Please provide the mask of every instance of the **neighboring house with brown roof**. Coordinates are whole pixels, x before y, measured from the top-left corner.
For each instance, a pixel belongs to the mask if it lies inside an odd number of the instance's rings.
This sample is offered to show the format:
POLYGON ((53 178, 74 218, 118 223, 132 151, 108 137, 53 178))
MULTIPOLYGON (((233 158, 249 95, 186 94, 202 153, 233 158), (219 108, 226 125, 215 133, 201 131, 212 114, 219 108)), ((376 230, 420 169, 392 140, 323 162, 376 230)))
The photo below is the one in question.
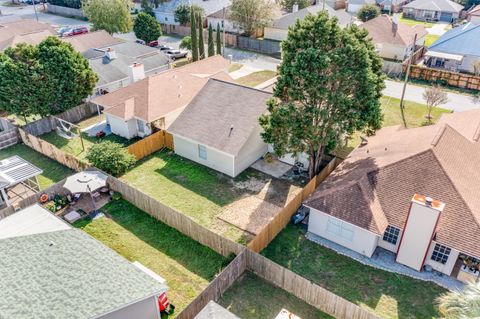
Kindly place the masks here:
POLYGON ((416 46, 423 46, 425 42, 425 38, 428 33, 423 25, 410 26, 402 23, 398 23, 398 19, 394 18, 393 19, 388 15, 381 15, 364 23, 360 27, 365 29, 369 32, 369 36, 372 40, 380 56, 385 59, 404 60, 409 57, 414 50, 416 46), (415 34, 417 34, 417 41, 415 42, 415 34))
POLYGON ((218 78, 226 80, 232 80, 226 72, 229 65, 229 61, 220 56, 215 56, 192 63, 182 67, 166 71, 159 74, 146 77, 143 64, 133 64, 129 66, 129 75, 133 83, 127 86, 92 100, 92 102, 104 108, 107 123, 110 127, 111 132, 128 139, 147 136, 159 129, 167 129, 187 105, 203 87, 207 83, 209 78, 218 78))
POLYGON ((467 20, 470 22, 477 23, 475 24, 480 24, 480 4, 477 5, 468 11, 467 16, 467 20))
POLYGON ((221 30, 225 29, 226 32, 232 33, 236 33, 240 34, 244 31, 229 18, 231 13, 230 8, 232 6, 229 6, 224 9, 223 8, 211 14, 206 17, 207 21, 207 25, 212 25, 213 30, 216 30, 218 24, 221 30), (224 17, 224 10, 225 12, 225 20, 224 17))
POLYGON ((0 52, 2 52, 7 48, 23 42, 34 45, 38 44, 46 38, 52 35, 56 35, 54 28, 47 24, 34 21, 35 20, 17 20, 19 21, 8 22, 0 24, 0 52))
POLYGON ((261 130, 258 118, 267 111, 266 101, 271 97, 270 93, 232 83, 214 79, 210 79, 174 122, 168 130, 173 136, 175 148, 175 153, 179 155, 233 177, 237 176, 267 152, 267 146, 260 136, 261 130))
POLYGON ((477 189, 480 184, 480 109, 459 113, 444 115, 436 125, 412 129, 401 129, 397 127, 388 127, 381 130, 374 136, 368 139, 368 143, 355 149, 316 190, 304 203, 310 210, 308 231, 369 257, 378 249, 384 249, 395 253, 398 262, 420 271, 427 265, 440 272, 461 279, 477 279, 480 271, 461 268, 464 259, 480 262, 480 197, 477 189), (433 198, 431 203, 425 196, 433 198))

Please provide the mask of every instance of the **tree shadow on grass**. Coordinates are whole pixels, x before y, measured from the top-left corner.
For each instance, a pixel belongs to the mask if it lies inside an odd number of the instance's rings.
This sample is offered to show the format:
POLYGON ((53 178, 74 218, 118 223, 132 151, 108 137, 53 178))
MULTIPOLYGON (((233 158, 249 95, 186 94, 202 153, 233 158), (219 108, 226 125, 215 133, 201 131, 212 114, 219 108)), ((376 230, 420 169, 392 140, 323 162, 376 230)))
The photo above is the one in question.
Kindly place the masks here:
MULTIPOLYGON (((171 258, 183 266, 191 272, 201 277, 210 281, 227 263, 227 259, 206 246, 204 246, 173 228, 157 220, 123 199, 118 201, 113 201, 103 207, 102 210, 111 217, 114 222, 130 232, 147 245, 152 247, 171 258)), ((75 224, 75 227, 84 228, 90 221, 83 221, 75 224)))

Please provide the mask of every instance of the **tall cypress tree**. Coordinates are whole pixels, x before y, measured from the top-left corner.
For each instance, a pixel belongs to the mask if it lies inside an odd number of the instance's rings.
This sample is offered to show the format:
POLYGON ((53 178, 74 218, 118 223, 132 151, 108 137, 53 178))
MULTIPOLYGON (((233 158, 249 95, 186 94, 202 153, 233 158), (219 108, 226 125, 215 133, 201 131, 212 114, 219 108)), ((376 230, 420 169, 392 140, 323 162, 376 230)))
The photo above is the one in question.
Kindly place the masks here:
POLYGON ((214 41, 213 38, 213 30, 211 24, 210 24, 208 28, 208 56, 210 57, 215 55, 214 41))
POLYGON ((200 60, 205 58, 205 49, 203 35, 203 21, 201 16, 200 13, 197 17, 198 21, 198 42, 199 58, 200 60))
POLYGON ((196 60, 197 62, 199 58, 198 51, 198 45, 196 31, 196 21, 194 12, 191 10, 190 24, 191 26, 191 44, 192 58, 195 63, 196 60))
POLYGON ((222 45, 220 31, 220 25, 221 24, 217 23, 216 36, 216 53, 219 55, 223 54, 222 53, 222 45))

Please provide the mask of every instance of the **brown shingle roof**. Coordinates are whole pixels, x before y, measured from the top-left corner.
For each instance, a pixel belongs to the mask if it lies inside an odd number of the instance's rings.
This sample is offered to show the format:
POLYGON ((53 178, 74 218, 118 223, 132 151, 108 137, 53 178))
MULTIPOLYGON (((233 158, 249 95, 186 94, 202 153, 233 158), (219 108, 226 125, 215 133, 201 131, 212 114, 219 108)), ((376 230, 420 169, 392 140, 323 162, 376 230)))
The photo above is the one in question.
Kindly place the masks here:
POLYGON ((396 33, 393 32, 393 22, 389 15, 381 15, 364 23, 359 27, 361 27, 367 30, 374 43, 383 44, 391 44, 407 46, 413 44, 415 35, 417 33, 417 39, 420 39, 428 34, 424 26, 421 25, 411 26, 401 23, 398 24, 396 33))
POLYGON ((82 53, 90 49, 95 48, 99 48, 123 42, 122 40, 117 39, 113 37, 104 30, 100 30, 98 31, 92 32, 75 36, 62 38, 62 40, 66 42, 71 44, 76 50, 82 53))
POLYGON ((267 111, 266 101, 271 97, 270 93, 231 83, 211 79, 203 88, 168 129, 170 133, 184 137, 232 155, 237 155, 253 132, 259 127, 258 117, 267 111))
POLYGON ((380 130, 376 136, 369 138, 368 145, 355 149, 350 155, 317 189, 304 204, 381 235, 388 224, 403 228, 408 211, 411 197, 416 193, 432 197, 445 203, 436 232, 436 241, 473 256, 480 257, 480 246, 476 243, 480 242, 480 196, 477 188, 480 183, 480 171, 477 166, 480 161, 480 143, 473 139, 475 129, 480 123, 480 110, 476 110, 444 116, 437 125, 407 130, 391 127, 380 130), (387 223, 382 222, 381 215, 385 217, 387 223))
POLYGON ((217 77, 226 80, 232 80, 224 71, 228 68, 229 62, 221 56, 216 56, 193 63, 155 75, 151 76, 105 95, 95 98, 92 102, 105 107, 105 113, 111 114, 126 120, 135 117, 151 122, 156 120, 175 110, 186 106, 207 82, 210 77, 215 78, 217 77), (128 106, 131 110, 126 110, 126 101, 128 106))
POLYGON ((37 44, 47 37, 56 34, 54 28, 47 24, 34 21, 35 20, 21 20, 17 21, 5 23, 0 24, 0 51, 4 50, 8 47, 12 45, 24 42, 32 44, 37 44))

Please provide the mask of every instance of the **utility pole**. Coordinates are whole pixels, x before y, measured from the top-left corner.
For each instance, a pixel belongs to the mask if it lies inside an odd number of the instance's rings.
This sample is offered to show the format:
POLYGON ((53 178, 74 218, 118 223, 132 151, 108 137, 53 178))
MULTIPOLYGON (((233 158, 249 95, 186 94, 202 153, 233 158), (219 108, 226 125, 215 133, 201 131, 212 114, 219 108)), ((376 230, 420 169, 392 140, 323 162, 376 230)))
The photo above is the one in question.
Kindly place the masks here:
POLYGON ((32 2, 33 6, 36 19, 37 23, 39 21, 37 12, 36 7, 36 0, 32 0, 32 2))
POLYGON ((405 109, 404 102, 404 98, 406 90, 406 88, 410 72, 413 55, 414 55, 415 51, 417 37, 416 33, 414 37, 413 48, 413 52, 411 53, 409 58, 405 75, 404 85, 403 86, 400 104, 400 108, 403 122, 405 128, 407 128, 407 126, 404 113, 404 107, 405 109))
POLYGON ((224 6, 222 12, 223 10, 222 27, 222 56, 225 57, 225 36, 226 38, 225 31, 225 25, 226 13, 226 9, 224 6))
POLYGON ((322 9, 323 12, 325 9, 326 0, 323 0, 322 9))

